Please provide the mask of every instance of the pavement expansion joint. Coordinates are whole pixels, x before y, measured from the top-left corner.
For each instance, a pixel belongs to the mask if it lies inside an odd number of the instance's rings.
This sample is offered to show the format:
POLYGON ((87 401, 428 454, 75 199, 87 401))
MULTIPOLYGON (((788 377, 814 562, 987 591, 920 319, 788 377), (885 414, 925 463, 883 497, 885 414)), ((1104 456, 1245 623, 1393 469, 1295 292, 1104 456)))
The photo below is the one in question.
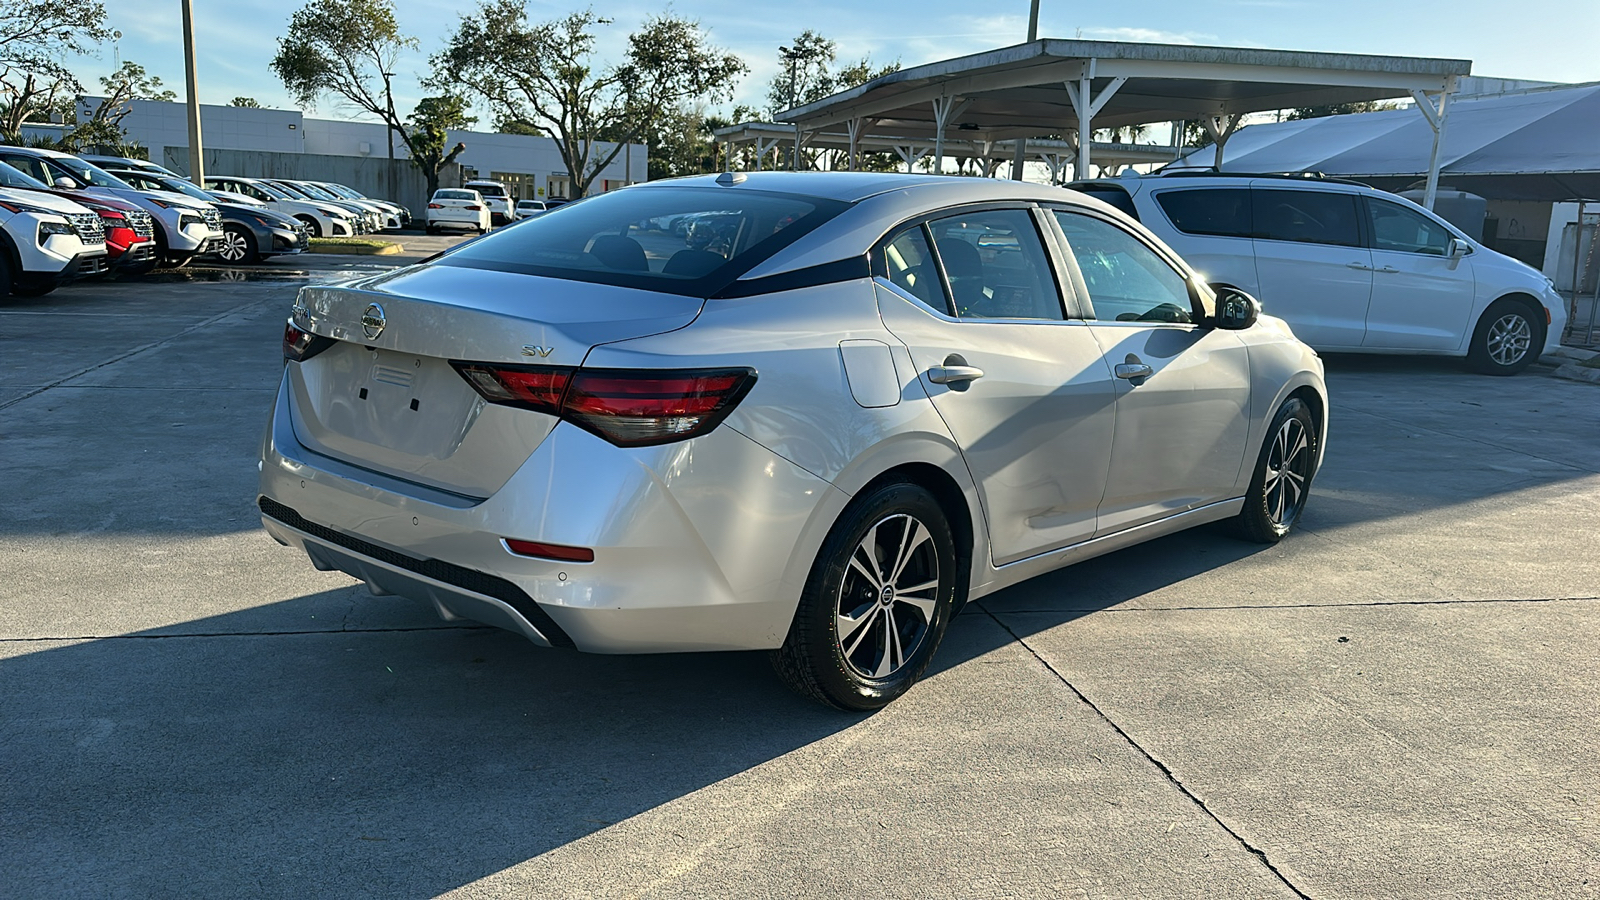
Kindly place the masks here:
POLYGON ((1311 900, 1310 896, 1293 883, 1273 862, 1264 850, 1254 845, 1226 823, 1200 798, 1186 787, 1171 769, 1138 742, 1091 700, 1075 685, 981 602, 974 602, 980 609, 1065 686, 1130 746, 1160 771, 1171 784, 1244 849, 1258 859, 1279 882, 1303 900, 1311 900))
POLYGON ((162 640, 167 639, 285 637, 338 634, 380 634, 449 631, 485 631, 494 630, 493 626, 481 625, 439 625, 431 626, 372 628, 343 628, 270 631, 183 632, 98 635, 36 636, 32 637, 0 638, 0 644, 81 641, 123 640, 162 640))
POLYGON ((199 330, 256 305, 252 302, 240 304, 166 336, 160 340, 130 350, 66 376, 5 402, 0 402, 0 410, 8 408, 89 373, 154 349, 167 345, 178 338, 199 330))
POLYGON ((1453 598, 1408 600, 1378 600, 1351 602, 1251 604, 1224 605, 1111 607, 1094 606, 1076 607, 1004 608, 1000 612, 1007 615, 1020 614, 1084 613, 1142 613, 1188 611, 1202 612, 1240 610, 1323 609, 1369 607, 1495 604, 1519 604, 1600 601, 1600 596, 1566 596, 1538 598, 1480 598, 1458 599, 1453 598))

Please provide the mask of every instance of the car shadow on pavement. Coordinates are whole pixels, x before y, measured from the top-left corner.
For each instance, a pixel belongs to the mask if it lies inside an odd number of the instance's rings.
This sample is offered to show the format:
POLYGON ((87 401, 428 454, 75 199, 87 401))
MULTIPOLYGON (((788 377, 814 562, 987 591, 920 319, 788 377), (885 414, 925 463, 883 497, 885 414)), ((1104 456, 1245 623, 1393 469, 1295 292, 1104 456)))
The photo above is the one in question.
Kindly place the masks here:
MULTIPOLYGON (((0 837, 9 887, 17 895, 228 896, 242 892, 289 896, 340 895, 431 896, 472 882, 863 724, 868 716, 831 710, 788 692, 772 673, 764 653, 604 656, 534 648, 519 636, 489 628, 449 626, 293 633, 260 631, 273 617, 270 608, 241 611, 120 637, 74 642, 30 642, 28 650, 0 661, 1 753, 9 764, 0 789, 0 837)), ((1129 555, 1098 564, 1107 572, 1139 570, 1057 616, 1064 621, 1132 597, 1164 580, 1237 557, 1231 548, 1158 573, 1129 555)), ((976 604, 957 618, 927 677, 957 669, 1013 642, 976 604)), ((1083 567, 1024 585, 1027 591, 1065 589, 1083 583, 1083 567)), ((321 606, 341 598, 311 595, 289 602, 321 606)), ((360 604, 412 603, 361 594, 360 604)), ((987 603, 1028 595, 1012 588, 987 603)))

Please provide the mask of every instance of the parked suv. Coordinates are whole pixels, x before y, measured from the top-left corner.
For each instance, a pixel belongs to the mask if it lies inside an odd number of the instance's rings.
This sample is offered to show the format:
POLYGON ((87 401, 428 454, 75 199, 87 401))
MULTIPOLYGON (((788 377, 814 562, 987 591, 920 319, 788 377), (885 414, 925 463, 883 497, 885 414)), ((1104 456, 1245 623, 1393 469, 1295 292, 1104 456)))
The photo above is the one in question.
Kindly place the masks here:
POLYGON ((51 291, 59 284, 79 278, 104 272, 106 255, 103 228, 98 214, 67 199, 33 191, 0 189, 0 295, 39 296, 51 291))
POLYGON ((175 192, 211 202, 217 207, 223 218, 224 238, 218 246, 216 256, 225 264, 252 264, 274 256, 304 252, 308 248, 309 234, 305 225, 256 201, 243 198, 244 203, 229 202, 204 191, 180 177, 135 170, 115 170, 115 174, 142 190, 175 192))
POLYGON ((151 214, 156 224, 155 235, 162 261, 170 265, 184 265, 195 257, 213 252, 223 239, 221 215, 213 205, 171 192, 142 192, 107 172, 72 155, 46 149, 0 146, 0 160, 53 187, 107 196, 133 203, 151 214))
POLYGON ((132 203, 88 192, 54 189, 10 165, 0 162, 0 187, 10 190, 27 191, 63 198, 86 208, 99 216, 104 235, 106 267, 121 274, 142 274, 154 268, 157 262, 155 248, 153 219, 147 212, 132 203))
POLYGON ((1180 172, 1079 182, 1069 186, 1108 203, 1143 223, 1217 286, 1236 287, 1257 297, 1267 312, 1288 321, 1298 337, 1318 350, 1373 353, 1416 353, 1466 357, 1473 370, 1507 376, 1525 369, 1546 349, 1556 346, 1565 321, 1565 307, 1548 278, 1525 264, 1488 249, 1436 215, 1400 197, 1355 182, 1309 177, 1180 172))
POLYGON ((501 182, 489 180, 474 180, 462 185, 463 188, 476 191, 481 195, 490 214, 490 221, 493 226, 504 225, 514 220, 513 203, 508 186, 501 182))

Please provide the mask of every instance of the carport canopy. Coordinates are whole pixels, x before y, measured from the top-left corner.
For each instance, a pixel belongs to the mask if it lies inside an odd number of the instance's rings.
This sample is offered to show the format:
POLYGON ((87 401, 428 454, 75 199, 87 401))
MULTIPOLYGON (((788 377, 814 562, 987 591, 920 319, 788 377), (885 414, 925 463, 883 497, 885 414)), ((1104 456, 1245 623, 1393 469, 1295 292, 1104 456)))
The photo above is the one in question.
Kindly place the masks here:
MULTIPOLYGON (((1455 80, 1471 73, 1470 60, 1103 41, 1044 39, 889 73, 855 88, 786 111, 775 118, 803 132, 841 129, 854 137, 881 134, 932 142, 936 167, 942 166, 946 139, 995 143, 1056 135, 1075 137, 1078 177, 1086 177, 1093 154, 1093 130, 1198 119, 1222 152, 1244 114, 1264 111, 1406 97, 1414 98, 1436 136, 1444 127, 1455 80)), ((1430 199, 1437 182, 1437 151, 1429 178, 1430 199)))

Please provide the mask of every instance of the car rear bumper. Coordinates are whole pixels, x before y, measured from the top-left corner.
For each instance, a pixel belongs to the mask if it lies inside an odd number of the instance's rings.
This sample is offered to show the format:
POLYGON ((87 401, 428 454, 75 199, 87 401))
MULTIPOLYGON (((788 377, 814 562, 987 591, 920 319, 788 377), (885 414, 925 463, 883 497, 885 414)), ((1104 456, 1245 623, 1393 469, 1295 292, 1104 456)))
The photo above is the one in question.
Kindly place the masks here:
POLYGON ((536 643, 602 653, 769 649, 782 644, 803 586, 784 579, 802 535, 819 509, 838 510, 846 499, 842 492, 726 427, 691 441, 651 448, 621 449, 566 423, 558 425, 502 488, 489 498, 462 497, 357 467, 307 450, 294 435, 287 391, 281 391, 263 446, 260 497, 264 526, 276 539, 305 551, 319 567, 343 570, 382 592, 430 603, 441 615, 481 621, 523 634, 536 643), (505 543, 506 537, 593 549, 594 562, 578 563, 516 555, 505 543))

